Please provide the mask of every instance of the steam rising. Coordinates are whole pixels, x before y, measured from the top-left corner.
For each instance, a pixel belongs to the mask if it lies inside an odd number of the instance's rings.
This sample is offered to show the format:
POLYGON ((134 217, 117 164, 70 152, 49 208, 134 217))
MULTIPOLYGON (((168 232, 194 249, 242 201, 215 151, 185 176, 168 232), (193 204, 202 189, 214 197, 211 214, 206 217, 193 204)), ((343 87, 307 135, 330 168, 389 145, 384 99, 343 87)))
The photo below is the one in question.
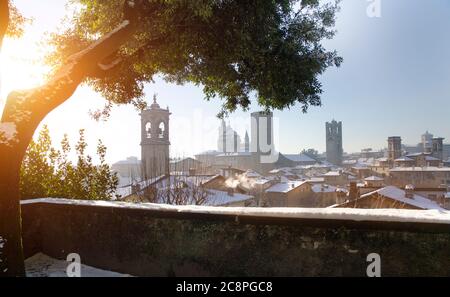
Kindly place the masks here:
POLYGON ((225 182, 225 185, 230 188, 236 189, 239 186, 243 187, 247 189, 252 189, 254 188, 256 183, 255 179, 249 178, 247 177, 245 173, 243 174, 237 175, 233 177, 229 177, 225 182))

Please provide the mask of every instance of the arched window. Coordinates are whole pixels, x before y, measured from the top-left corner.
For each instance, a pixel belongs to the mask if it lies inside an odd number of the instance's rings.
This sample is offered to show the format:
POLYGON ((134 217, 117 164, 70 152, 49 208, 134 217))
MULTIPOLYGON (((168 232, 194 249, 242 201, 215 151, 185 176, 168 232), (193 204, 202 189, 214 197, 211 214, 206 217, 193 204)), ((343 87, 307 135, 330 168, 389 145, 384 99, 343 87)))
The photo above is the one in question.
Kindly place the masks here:
POLYGON ((163 122, 162 121, 159 125, 158 134, 158 138, 163 139, 161 138, 165 138, 165 123, 163 122))
POLYGON ((146 138, 151 138, 151 123, 149 122, 147 122, 145 126, 145 134, 146 138))

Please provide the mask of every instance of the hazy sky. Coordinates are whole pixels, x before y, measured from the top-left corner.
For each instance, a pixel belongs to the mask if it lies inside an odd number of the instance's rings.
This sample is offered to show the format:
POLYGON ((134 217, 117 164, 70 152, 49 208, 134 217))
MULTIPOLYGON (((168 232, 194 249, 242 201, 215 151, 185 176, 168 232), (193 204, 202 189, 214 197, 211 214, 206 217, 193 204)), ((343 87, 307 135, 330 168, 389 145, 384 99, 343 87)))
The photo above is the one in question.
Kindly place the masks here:
MULTIPOLYGON (((334 39, 325 43, 329 49, 337 49, 345 61, 340 68, 328 70, 321 78, 323 85, 322 107, 311 108, 308 114, 302 114, 299 107, 274 114, 279 120, 279 151, 287 153, 296 153, 305 148, 313 147, 321 151, 325 148, 325 122, 334 119, 343 121, 344 150, 350 152, 369 147, 376 149, 385 147, 387 136, 401 135, 405 143, 414 144, 419 143, 420 135, 427 130, 450 141, 450 127, 448 119, 450 112, 450 0, 381 0, 381 18, 369 18, 366 11, 370 3, 366 0, 344 0, 338 17, 337 26, 338 33, 334 39)), ((95 122, 88 115, 89 110, 100 107, 105 103, 101 97, 85 87, 80 87, 71 99, 49 115, 45 121, 49 126, 55 141, 59 141, 65 132, 75 139, 79 128, 88 128, 87 137, 93 148, 97 138, 101 138, 108 147, 108 160, 112 162, 133 155, 140 156, 140 126, 138 112, 130 106, 116 107, 107 122, 95 122)), ((216 148, 219 121, 214 118, 220 108, 220 102, 205 102, 201 89, 191 86, 174 86, 157 79, 156 84, 146 86, 148 100, 157 92, 161 106, 169 106, 172 113, 171 124, 172 154, 187 156, 199 151, 216 148)), ((25 76, 20 70, 41 69, 39 65, 30 66, 31 61, 39 58, 42 52, 35 43, 41 40, 45 32, 54 31, 66 13, 64 0, 15 0, 16 5, 27 16, 35 18, 33 24, 27 28, 27 33, 22 40, 6 42, 2 56, 2 69, 3 73, 2 98, 13 88, 31 87, 40 80, 31 73, 25 76)), ((236 111, 231 120, 243 135, 249 114, 236 111)), ((258 106, 253 104, 252 111, 258 110, 258 106)))

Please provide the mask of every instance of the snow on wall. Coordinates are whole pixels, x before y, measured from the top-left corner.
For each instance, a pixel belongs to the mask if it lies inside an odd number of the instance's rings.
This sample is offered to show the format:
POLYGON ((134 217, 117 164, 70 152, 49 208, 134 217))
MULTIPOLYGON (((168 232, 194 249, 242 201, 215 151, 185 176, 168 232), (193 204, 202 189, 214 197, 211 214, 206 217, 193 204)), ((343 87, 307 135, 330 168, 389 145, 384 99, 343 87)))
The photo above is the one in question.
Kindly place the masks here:
POLYGON ((16 124, 11 122, 7 122, 3 123, 0 123, 0 144, 7 144, 7 145, 11 143, 11 141, 15 139, 17 132, 16 128, 16 124))
MULTIPOLYGON (((0 237, 0 256, 2 255, 2 250, 4 246, 5 242, 5 241, 1 235, 0 237)), ((3 260, 0 258, 0 264, 3 260)), ((8 271, 6 270, 2 271, 4 272, 8 271)))
POLYGON ((450 211, 436 210, 416 210, 394 209, 367 209, 345 208, 264 208, 242 207, 222 207, 200 206, 176 206, 161 204, 144 203, 140 204, 121 202, 61 199, 57 198, 44 198, 21 201, 22 205, 41 203, 48 204, 73 205, 136 209, 146 209, 156 211, 163 211, 170 212, 227 215, 240 216, 265 217, 315 219, 362 221, 378 221, 397 222, 420 223, 431 223, 450 224, 450 211))
MULTIPOLYGON (((67 261, 55 259, 41 253, 39 253, 25 260, 26 272, 26 277, 67 277, 66 271, 69 264, 67 261)), ((122 274, 106 270, 104 270, 93 267, 87 265, 81 264, 80 266, 81 277, 130 277, 130 275, 122 274)))

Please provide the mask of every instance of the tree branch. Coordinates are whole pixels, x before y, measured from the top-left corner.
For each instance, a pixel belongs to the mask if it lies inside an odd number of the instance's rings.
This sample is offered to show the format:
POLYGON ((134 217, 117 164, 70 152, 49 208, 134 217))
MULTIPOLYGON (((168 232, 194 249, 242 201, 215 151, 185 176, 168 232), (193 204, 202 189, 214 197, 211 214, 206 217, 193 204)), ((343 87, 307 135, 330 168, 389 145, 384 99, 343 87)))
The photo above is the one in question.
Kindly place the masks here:
POLYGON ((0 50, 2 45, 3 39, 7 31, 9 24, 10 19, 9 10, 9 0, 0 0, 0 50))
MULTIPOLYGON (((31 90, 17 91, 13 92, 9 95, 2 115, 1 122, 6 123, 15 123, 17 130, 17 141, 26 148, 22 152, 23 154, 37 127, 47 114, 64 102, 73 94, 80 83, 89 75, 101 68, 100 65, 109 57, 118 51, 120 47, 128 41, 134 33, 136 28, 137 19, 136 15, 140 8, 138 5, 127 6, 134 1, 126 1, 127 13, 130 18, 125 20, 115 29, 101 38, 85 49, 69 57, 66 61, 46 84, 31 90), (137 11, 132 15, 131 11, 137 11)), ((108 69, 108 63, 106 66, 102 66, 104 70, 108 69)))

